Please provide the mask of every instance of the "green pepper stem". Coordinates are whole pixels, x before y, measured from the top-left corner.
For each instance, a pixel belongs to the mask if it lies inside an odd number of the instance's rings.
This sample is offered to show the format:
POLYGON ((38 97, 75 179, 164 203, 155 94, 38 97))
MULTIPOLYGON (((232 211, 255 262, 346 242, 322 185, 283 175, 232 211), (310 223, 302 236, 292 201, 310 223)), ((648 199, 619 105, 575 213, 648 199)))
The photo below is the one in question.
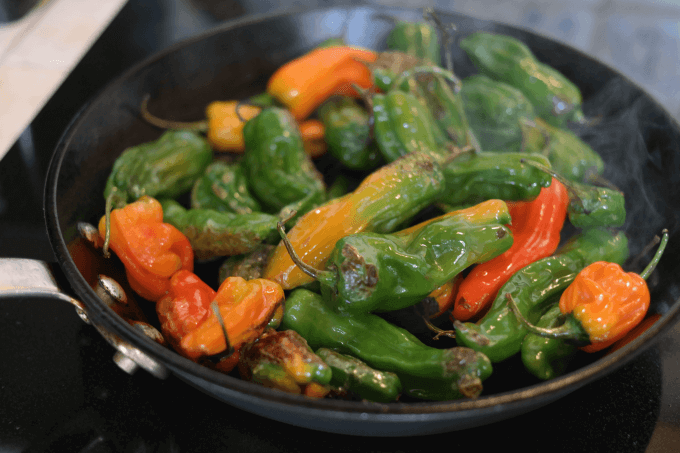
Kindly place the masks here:
POLYGON ((413 68, 403 71, 396 80, 392 84, 393 87, 399 87, 407 79, 422 74, 433 74, 441 76, 450 82, 454 84, 454 91, 458 92, 462 83, 460 79, 453 73, 447 70, 437 66, 417 66, 413 68))
POLYGON ((581 341, 587 334, 580 326, 572 322, 568 321, 574 317, 567 317, 567 321, 560 326, 553 328, 544 328, 533 325, 526 319, 517 306, 510 292, 505 294, 510 309, 522 326, 526 328, 531 333, 547 338, 571 340, 581 341))
MULTIPOLYGON (((664 229, 662 232, 662 237, 660 241, 660 244, 654 256, 650 262, 640 275, 645 280, 649 277, 656 267, 660 260, 664 252, 669 239, 668 229, 664 229)), ((658 242, 659 239, 657 235, 655 238, 655 242, 658 242)))
POLYGON ((303 262, 297 254, 287 237, 285 230, 285 221, 279 221, 277 224, 277 229, 280 235, 288 253, 294 263, 306 274, 315 279, 327 284, 332 285, 335 279, 331 272, 317 269, 303 262))
POLYGON ((433 22, 435 27, 442 33, 442 43, 445 52, 446 68, 449 71, 453 73, 453 61, 451 48, 452 38, 450 31, 457 31, 457 28, 455 24, 444 24, 435 13, 433 8, 429 7, 424 9, 423 14, 423 18, 427 21, 433 22))
POLYGON ((162 129, 181 130, 188 130, 200 132, 206 132, 208 129, 208 122, 204 120, 193 122, 184 122, 161 119, 150 113, 148 109, 148 103, 150 96, 146 95, 142 101, 140 108, 140 112, 145 121, 153 125, 162 129))
POLYGON ((110 241, 110 231, 111 219, 110 217, 113 206, 114 200, 117 202, 118 201, 124 200, 118 192, 118 188, 114 186, 106 200, 105 209, 105 237, 102 249, 103 256, 106 258, 110 257, 109 247, 110 241))
POLYGON ((225 323, 218 306, 217 301, 213 300, 211 303, 211 308, 217 319, 222 331, 226 344, 226 352, 228 356, 232 355, 235 351, 229 340, 227 331, 225 323))

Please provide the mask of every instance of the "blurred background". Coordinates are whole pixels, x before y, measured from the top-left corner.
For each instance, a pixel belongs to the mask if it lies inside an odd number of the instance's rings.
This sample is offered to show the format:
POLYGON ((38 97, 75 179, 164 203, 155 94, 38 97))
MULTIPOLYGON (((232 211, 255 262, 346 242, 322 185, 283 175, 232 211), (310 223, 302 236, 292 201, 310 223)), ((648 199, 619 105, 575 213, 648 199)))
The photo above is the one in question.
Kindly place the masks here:
MULTIPOLYGON (((676 118, 680 118, 680 0, 458 0, 362 1, 300 0, 0 0, 0 257, 19 257, 54 260, 44 227, 42 207, 43 184, 52 151, 71 118, 100 89, 131 65, 166 47, 226 21, 249 15, 318 6, 376 4, 438 8, 523 27, 570 45, 622 72, 659 101, 676 118)), ((172 380, 161 383, 146 375, 130 377, 114 368, 108 347, 93 329, 84 326, 70 308, 33 303, 29 305, 0 304, 0 385, 0 451, 61 451, 58 446, 86 445, 81 451, 132 451, 191 451, 187 446, 203 436, 204 446, 193 451, 211 451, 227 442, 209 427, 214 415, 228 407, 186 390, 185 386, 172 380), (200 403, 203 415, 168 417, 163 396, 169 394, 186 404, 200 403), (19 375, 8 373, 14 362, 34 372, 19 375)), ((562 448, 553 444, 548 451, 680 451, 680 387, 677 366, 680 361, 680 329, 611 379, 604 379, 546 411, 538 411, 517 421, 495 426, 495 431, 510 435, 517 432, 532 433, 528 426, 547 427, 546 418, 573 423, 575 430, 601 429, 601 443, 596 434, 581 441, 570 435, 562 448), (583 408, 594 393, 611 402, 611 406, 583 408), (635 398, 620 398, 621 386, 635 398)), ((303 439, 277 447, 276 437, 287 433, 308 434, 282 425, 265 424, 270 433, 263 437, 239 424, 227 429, 219 418, 230 444, 242 451, 302 451, 303 439)), ((324 442, 311 444, 331 452, 349 449, 339 436, 328 436, 324 442)), ((225 422, 261 424, 260 418, 230 409, 225 422)), ((413 451, 418 443, 371 443, 383 451, 413 451)), ((479 439, 487 432, 482 428, 467 433, 479 439)), ((526 445, 528 451, 539 451, 538 441, 526 445)), ((555 427, 555 441, 568 426, 555 427)), ((445 435, 427 441, 431 450, 434 440, 445 440, 445 435)))

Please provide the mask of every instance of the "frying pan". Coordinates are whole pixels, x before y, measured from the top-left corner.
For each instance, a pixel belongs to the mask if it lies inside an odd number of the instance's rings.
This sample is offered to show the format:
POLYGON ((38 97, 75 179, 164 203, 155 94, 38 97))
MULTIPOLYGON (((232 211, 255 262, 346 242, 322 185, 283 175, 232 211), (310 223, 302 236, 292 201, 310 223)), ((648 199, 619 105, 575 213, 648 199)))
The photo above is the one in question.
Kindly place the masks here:
MULTIPOLYGON (((680 308, 677 268, 680 156, 679 125, 657 102, 620 74, 576 50, 525 30, 451 13, 437 12, 441 20, 456 24, 459 38, 479 29, 516 36, 529 45, 539 59, 557 68, 580 87, 585 98, 584 113, 597 121, 574 130, 603 156, 606 166, 605 177, 626 192, 627 221, 624 227, 630 238, 631 256, 643 255, 642 264, 629 263, 630 270, 638 271, 650 256, 643 249, 664 227, 671 232, 669 247, 649 282, 652 296, 651 310, 663 316, 634 342, 611 354, 579 355, 579 361, 564 376, 544 383, 531 380, 514 363, 498 364, 479 399, 442 402, 405 402, 386 404, 331 400, 315 400, 262 387, 197 365, 153 341, 119 317, 97 294, 85 276, 88 269, 79 269, 67 246, 77 239, 79 222, 96 223, 104 211, 103 189, 112 164, 124 148, 157 138, 162 133, 139 118, 139 104, 148 93, 151 97, 150 110, 179 121, 203 118, 205 105, 216 99, 243 98, 262 91, 273 70, 328 38, 343 34, 349 44, 382 50, 394 19, 421 21, 423 11, 392 7, 352 6, 252 17, 229 23, 170 48, 130 68, 81 109, 60 140, 51 160, 46 183, 44 207, 48 233, 57 261, 56 265, 26 260, 0 260, 0 289, 3 295, 40 294, 75 303, 80 313, 116 348, 120 365, 129 370, 141 367, 161 378, 171 373, 221 401, 262 416, 311 429, 345 434, 375 436, 405 436, 461 430, 506 419, 546 405, 628 363, 675 324, 680 308)), ((455 72, 462 78, 475 72, 471 63, 454 43, 452 50, 455 72)))

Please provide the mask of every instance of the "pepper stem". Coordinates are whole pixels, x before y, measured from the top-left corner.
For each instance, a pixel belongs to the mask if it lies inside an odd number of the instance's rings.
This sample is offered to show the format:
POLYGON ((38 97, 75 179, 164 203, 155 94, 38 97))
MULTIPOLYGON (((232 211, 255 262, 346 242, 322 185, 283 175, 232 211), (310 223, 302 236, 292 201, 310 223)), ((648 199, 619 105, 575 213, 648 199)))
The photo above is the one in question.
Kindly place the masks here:
POLYGON ((190 130, 200 132, 206 132, 208 129, 208 122, 205 120, 194 122, 184 122, 161 119, 155 116, 148 111, 148 103, 150 96, 146 95, 142 101, 140 108, 141 116, 149 123, 162 129, 183 130, 190 130))
POLYGON ((444 24, 435 13, 433 8, 430 7, 424 8, 423 17, 426 21, 433 22, 435 27, 442 33, 442 44, 445 50, 445 62, 447 70, 453 73, 453 61, 451 48, 452 40, 452 36, 451 31, 457 31, 457 28, 455 24, 444 24))
POLYGON ((277 229, 280 235, 288 253, 295 265, 299 267, 304 273, 315 279, 331 285, 334 281, 333 274, 330 272, 321 270, 314 268, 314 267, 303 262, 294 249, 287 237, 285 230, 285 221, 277 221, 277 229))
POLYGON ((533 325, 526 319, 517 306, 510 292, 505 294, 510 309, 522 326, 526 328, 529 332, 543 337, 557 339, 578 339, 579 335, 574 331, 574 327, 567 322, 558 327, 552 328, 544 328, 533 325))
MULTIPOLYGON (((661 237, 659 248, 650 262, 640 275, 645 280, 649 277, 656 267, 662 256, 668 242, 669 238, 668 230, 664 229, 662 232, 662 239, 661 237)), ((659 240, 658 236, 655 237, 655 242, 658 242, 659 240)))
POLYGON ((102 248, 102 253, 105 258, 109 258, 110 256, 109 248, 110 240, 111 213, 113 206, 114 201, 119 201, 124 200, 118 192, 118 188, 114 186, 106 200, 105 211, 105 235, 104 242, 102 248))
POLYGON ((454 89, 457 93, 459 91, 462 83, 460 79, 453 73, 447 70, 437 66, 418 66, 411 69, 408 69, 402 72, 392 85, 394 87, 399 87, 406 79, 423 74, 433 74, 441 76, 450 82, 454 84, 454 89))
POLYGON ((226 350, 227 356, 232 355, 235 351, 229 340, 227 331, 224 320, 218 306, 217 302, 214 299, 211 303, 211 308, 217 319, 222 331, 226 344, 226 350))

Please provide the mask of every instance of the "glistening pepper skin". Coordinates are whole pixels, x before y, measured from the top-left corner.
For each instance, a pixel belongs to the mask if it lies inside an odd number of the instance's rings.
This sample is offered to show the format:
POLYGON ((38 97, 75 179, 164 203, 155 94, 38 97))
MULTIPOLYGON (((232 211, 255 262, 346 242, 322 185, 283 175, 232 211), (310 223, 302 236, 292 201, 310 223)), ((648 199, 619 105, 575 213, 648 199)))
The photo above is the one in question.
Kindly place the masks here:
POLYGON ((299 288, 291 292, 287 299, 281 328, 294 330, 304 337, 314 350, 324 347, 359 358, 373 368, 396 373, 402 382, 406 379, 411 384, 404 388, 404 394, 413 394, 422 398, 447 400, 465 397, 474 398, 482 392, 482 383, 492 372, 491 364, 485 356, 467 348, 436 349, 425 345, 406 330, 398 327, 373 314, 344 315, 328 307, 321 295, 299 288), (418 392, 426 381, 428 394, 418 392))
POLYGON ((224 212, 232 212, 238 214, 245 214, 262 211, 260 203, 255 199, 248 188, 246 175, 242 166, 238 163, 229 163, 221 161, 215 161, 208 166, 202 176, 197 179, 191 191, 191 209, 211 209, 224 212))
POLYGON ((583 121, 583 115, 581 109, 582 97, 578 88, 562 74, 551 66, 540 62, 526 45, 514 37, 486 32, 475 32, 460 40, 460 46, 467 54, 481 73, 511 85, 523 92, 536 108, 537 115, 554 125, 561 125, 568 121, 583 121))
POLYGON ((359 233, 347 236, 337 242, 324 271, 312 272, 322 285, 322 294, 327 295, 329 304, 344 312, 359 313, 392 311, 414 305, 440 286, 449 281, 473 263, 486 261, 502 253, 512 245, 513 238, 506 224, 511 221, 506 204, 500 200, 490 200, 467 209, 451 212, 393 234, 359 233))
POLYGON ((530 322, 535 323, 551 297, 567 288, 583 268, 594 262, 602 260, 619 263, 623 263, 629 254, 627 238, 623 232, 615 232, 603 229, 589 229, 575 236, 554 255, 534 262, 515 273, 501 288, 491 308, 477 324, 455 321, 456 340, 460 345, 469 347, 485 354, 494 363, 507 359, 520 351, 523 338, 528 332, 527 327, 520 323, 508 305, 507 298, 508 293, 516 301, 520 311, 530 322))

